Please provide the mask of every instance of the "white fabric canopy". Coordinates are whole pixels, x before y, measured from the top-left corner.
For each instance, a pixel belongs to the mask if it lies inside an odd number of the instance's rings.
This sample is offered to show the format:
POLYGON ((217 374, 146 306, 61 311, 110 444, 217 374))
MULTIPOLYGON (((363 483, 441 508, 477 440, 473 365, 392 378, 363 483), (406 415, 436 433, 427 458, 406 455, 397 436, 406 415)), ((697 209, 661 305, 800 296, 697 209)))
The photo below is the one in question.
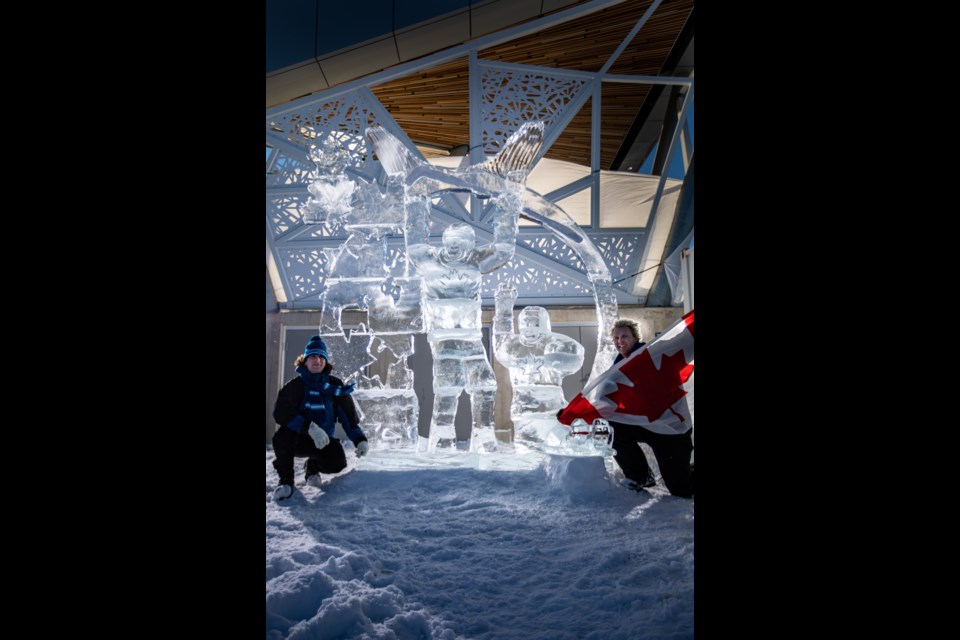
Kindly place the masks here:
MULTIPOLYGON (((659 180, 658 176, 616 171, 600 171, 600 228, 620 228, 647 227, 650 217, 650 210, 659 180)), ((537 163, 527 180, 527 187, 542 195, 546 195, 566 185, 590 175, 589 167, 563 161, 544 158, 537 163)), ((580 226, 590 226, 590 190, 587 188, 556 203, 580 226)), ((661 211, 673 212, 682 184, 681 180, 667 179, 659 207, 661 211)), ((435 165, 447 168, 457 168, 468 163, 467 156, 431 157, 430 162, 435 165)))

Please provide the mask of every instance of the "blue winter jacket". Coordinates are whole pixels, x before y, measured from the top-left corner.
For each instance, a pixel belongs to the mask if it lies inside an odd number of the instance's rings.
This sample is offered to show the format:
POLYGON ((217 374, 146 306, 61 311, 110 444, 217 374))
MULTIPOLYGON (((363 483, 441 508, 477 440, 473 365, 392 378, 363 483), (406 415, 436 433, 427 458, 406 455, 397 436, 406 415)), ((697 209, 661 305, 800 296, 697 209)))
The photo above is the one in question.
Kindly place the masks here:
POLYGON ((330 368, 329 364, 320 374, 311 374, 304 365, 297 368, 299 376, 288 381, 279 392, 273 413, 275 419, 279 425, 297 432, 306 432, 311 422, 315 423, 333 439, 335 433, 335 424, 338 420, 349 438, 355 445, 368 439, 359 426, 359 419, 355 403, 349 394, 353 392, 353 385, 345 385, 339 378, 329 375, 330 368))

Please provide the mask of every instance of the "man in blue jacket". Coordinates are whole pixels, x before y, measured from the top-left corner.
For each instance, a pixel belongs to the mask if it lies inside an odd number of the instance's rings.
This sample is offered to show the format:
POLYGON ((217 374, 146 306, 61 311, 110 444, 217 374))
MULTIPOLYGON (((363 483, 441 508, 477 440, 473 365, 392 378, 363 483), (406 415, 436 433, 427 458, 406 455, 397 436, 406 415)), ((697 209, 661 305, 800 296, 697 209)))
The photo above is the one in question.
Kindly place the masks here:
POLYGON ((355 444, 358 458, 368 452, 367 438, 360 428, 356 407, 351 396, 354 384, 344 385, 342 379, 329 375, 334 366, 328 362, 327 347, 318 334, 310 338, 302 355, 298 356, 295 366, 299 376, 288 381, 278 393, 273 415, 279 426, 272 439, 275 456, 273 464, 279 475, 279 485, 273 494, 276 500, 288 499, 294 491, 294 457, 305 457, 305 481, 313 486, 320 486, 320 473, 336 474, 346 467, 345 453, 339 439, 335 438, 335 423, 339 421, 348 438, 355 444))

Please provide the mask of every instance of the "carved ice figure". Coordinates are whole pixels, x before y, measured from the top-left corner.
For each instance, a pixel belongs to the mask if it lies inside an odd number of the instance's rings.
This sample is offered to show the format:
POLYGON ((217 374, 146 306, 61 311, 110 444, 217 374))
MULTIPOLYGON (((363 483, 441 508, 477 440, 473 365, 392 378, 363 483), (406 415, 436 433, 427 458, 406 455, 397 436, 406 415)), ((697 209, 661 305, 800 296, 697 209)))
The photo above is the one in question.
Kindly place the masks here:
POLYGON ((311 181, 308 185, 308 190, 311 196, 302 208, 305 223, 314 224, 320 223, 339 224, 353 208, 353 201, 358 192, 358 183, 346 174, 346 169, 351 163, 350 153, 341 148, 336 138, 330 135, 318 147, 311 149, 310 155, 316 167, 310 174, 311 181))
POLYGON ((513 256, 519 209, 505 198, 498 212, 499 220, 495 228, 493 243, 477 247, 473 228, 466 225, 452 225, 443 232, 442 247, 434 247, 427 242, 430 201, 424 197, 408 201, 407 259, 421 277, 421 304, 424 326, 433 356, 433 379, 434 403, 428 451, 456 444, 455 419, 460 393, 465 390, 470 399, 472 416, 471 450, 496 451, 498 447, 494 431, 493 408, 497 385, 494 373, 482 343, 481 322, 481 276, 507 263, 513 256))
POLYGON ((428 450, 456 445, 455 420, 460 393, 466 391, 470 399, 472 417, 471 450, 489 452, 499 449, 495 433, 493 413, 496 390, 496 378, 482 343, 481 322, 481 276, 509 262, 515 251, 523 184, 531 163, 536 158, 543 143, 543 122, 525 124, 509 139, 496 157, 472 167, 450 171, 434 167, 413 156, 400 141, 379 126, 368 129, 367 134, 385 170, 391 175, 403 179, 405 186, 405 237, 408 261, 421 280, 421 302, 424 326, 433 356, 433 379, 434 401, 428 450), (478 247, 473 227, 455 223, 444 230, 440 248, 429 244, 431 196, 444 190, 468 190, 482 198, 491 198, 495 207, 493 242, 478 247))
POLYGON ((327 275, 322 296, 320 331, 330 345, 341 345, 345 350, 342 360, 349 370, 340 373, 358 381, 354 397, 362 417, 362 424, 373 448, 416 445, 418 404, 413 388, 413 373, 406 365, 406 357, 413 353, 412 333, 422 331, 419 278, 408 278, 388 249, 386 235, 402 230, 405 215, 403 208, 404 185, 399 178, 388 179, 382 187, 351 166, 351 155, 341 148, 332 134, 311 154, 316 166, 309 189, 311 197, 303 209, 305 222, 326 224, 330 228, 340 226, 350 234, 338 248, 323 250, 327 260, 327 275), (348 341, 342 322, 343 309, 356 309, 366 312, 367 327, 361 324, 348 341), (389 371, 384 382, 378 374, 368 378, 362 370, 378 361, 377 354, 389 349, 383 356, 389 371))
POLYGON ((354 394, 363 411, 363 427, 369 439, 373 441, 375 448, 393 448, 415 446, 418 440, 418 404, 413 385, 414 380, 412 371, 406 366, 406 358, 414 353, 413 336, 409 334, 377 336, 371 342, 370 354, 382 353, 388 362, 386 380, 382 381, 378 374, 360 381, 354 394))
POLYGON ((521 311, 518 318, 519 333, 513 333, 513 307, 518 295, 516 287, 502 282, 495 295, 495 314, 493 324, 494 353, 498 361, 508 369, 513 389, 511 412, 515 435, 518 440, 541 444, 554 432, 566 432, 567 428, 556 420, 556 412, 567 405, 562 388, 562 378, 579 370, 584 361, 584 348, 575 340, 562 334, 552 332, 549 314, 542 306, 528 306, 521 311))
MULTIPOLYGON (((616 315, 616 301, 611 289, 609 272, 590 240, 559 207, 523 187, 524 176, 543 145, 543 123, 532 123, 522 126, 496 157, 466 169, 448 170, 430 166, 411 154, 398 140, 376 126, 366 132, 389 175, 383 189, 352 167, 352 158, 331 134, 312 155, 317 167, 310 189, 311 197, 303 209, 305 222, 341 225, 351 232, 347 242, 335 251, 326 250, 330 272, 326 284, 321 332, 344 335, 340 317, 344 307, 366 310, 370 332, 376 334, 405 334, 426 329, 435 358, 434 383, 436 394, 432 447, 443 435, 454 441, 453 422, 460 388, 470 390, 474 424, 472 448, 496 449, 496 439, 492 432, 493 395, 497 386, 480 340, 479 276, 507 262, 513 255, 519 211, 549 229, 578 252, 594 285, 601 331, 593 373, 607 369, 613 355, 612 345, 603 342, 616 315), (471 227, 451 226, 439 251, 428 244, 430 197, 447 190, 470 191, 482 199, 493 198, 498 205, 493 244, 477 249, 471 227), (385 235, 401 227, 406 231, 407 254, 421 259, 415 275, 394 272, 386 251, 385 235), (417 276, 427 272, 433 279, 423 283, 417 276)), ((413 378, 402 357, 394 363, 401 379, 413 378)), ((392 382, 366 384, 361 376, 360 385, 369 389, 391 389, 392 382)))
POLYGON ((431 165, 416 157, 396 138, 380 126, 368 128, 366 133, 386 171, 392 175, 402 176, 407 189, 407 202, 413 196, 427 196, 444 191, 469 191, 481 198, 497 197, 513 190, 519 196, 521 213, 526 218, 540 224, 577 253, 584 265, 588 278, 594 286, 594 296, 597 307, 598 329, 597 351, 590 376, 591 380, 605 372, 612 365, 616 352, 610 337, 610 330, 618 315, 617 300, 612 288, 612 277, 603 257, 590 238, 569 216, 563 209, 521 184, 543 147, 543 122, 524 123, 511 137, 498 155, 479 164, 459 169, 447 169, 431 165))

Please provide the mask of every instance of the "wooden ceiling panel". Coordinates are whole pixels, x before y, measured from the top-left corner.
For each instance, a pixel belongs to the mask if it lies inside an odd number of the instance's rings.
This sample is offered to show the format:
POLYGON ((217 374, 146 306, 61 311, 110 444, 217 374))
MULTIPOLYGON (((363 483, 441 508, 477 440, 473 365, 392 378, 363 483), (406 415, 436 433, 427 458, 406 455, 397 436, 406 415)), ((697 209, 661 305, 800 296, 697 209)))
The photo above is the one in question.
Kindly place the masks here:
POLYGON ((665 0, 650 19, 621 54, 612 66, 608 73, 630 75, 655 75, 659 73, 670 51, 694 7, 694 0, 665 0))
POLYGON ((548 158, 562 160, 590 167, 592 107, 592 98, 588 100, 544 155, 548 158))
MULTIPOLYGON (((469 143, 469 95, 468 60, 463 58, 374 87, 372 91, 414 142, 448 149, 469 143)), ((593 72, 599 71, 653 1, 633 0, 478 53, 481 59, 593 72)), ((659 73, 676 39, 694 6, 694 0, 665 0, 610 69, 610 73, 634 75, 655 75, 659 73)), ((609 168, 632 124, 649 90, 649 85, 618 84, 607 82, 602 87, 601 168, 609 168)), ((590 109, 588 101, 547 153, 548 157, 590 166, 590 109)))
POLYGON ((481 59, 594 72, 599 71, 639 19, 652 3, 652 0, 640 0, 627 2, 501 45, 482 50, 478 53, 481 59))
POLYGON ((609 169, 627 134, 636 117, 638 111, 650 89, 652 85, 604 83, 602 87, 600 137, 601 135, 601 156, 599 165, 601 169, 609 169))
POLYGON ((463 58, 372 88, 373 93, 408 135, 414 143, 428 144, 448 148, 469 143, 469 87, 467 58, 463 58))

